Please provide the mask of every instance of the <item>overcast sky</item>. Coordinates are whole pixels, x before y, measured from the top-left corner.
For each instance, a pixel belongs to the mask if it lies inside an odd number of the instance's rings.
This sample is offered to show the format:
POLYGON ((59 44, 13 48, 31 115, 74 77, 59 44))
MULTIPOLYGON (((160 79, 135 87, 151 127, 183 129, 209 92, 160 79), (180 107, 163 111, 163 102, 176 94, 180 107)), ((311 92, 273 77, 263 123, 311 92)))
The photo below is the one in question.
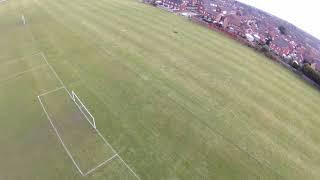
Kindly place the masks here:
POLYGON ((256 7, 276 16, 289 22, 293 24, 314 36, 320 39, 320 0, 237 0, 250 5, 256 7))

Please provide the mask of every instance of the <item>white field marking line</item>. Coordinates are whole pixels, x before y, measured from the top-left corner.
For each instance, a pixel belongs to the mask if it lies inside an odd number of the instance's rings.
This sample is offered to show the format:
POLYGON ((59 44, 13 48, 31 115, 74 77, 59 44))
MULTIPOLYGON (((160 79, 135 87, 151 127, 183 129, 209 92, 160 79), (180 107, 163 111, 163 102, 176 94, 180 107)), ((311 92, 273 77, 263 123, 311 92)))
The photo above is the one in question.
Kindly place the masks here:
MULTIPOLYGON (((40 97, 43 96, 53 93, 59 90, 64 89, 67 91, 66 87, 62 86, 60 87, 58 87, 54 89, 45 91, 45 92, 39 95, 40 97)), ((77 82, 79 81, 75 81, 73 82, 69 83, 72 84, 77 82)))
MULTIPOLYGON (((99 135, 103 140, 105 145, 106 145, 106 147, 110 148, 112 151, 114 155, 110 158, 103 162, 97 165, 97 166, 90 170, 82 176, 85 176, 91 173, 108 162, 112 160, 116 157, 119 157, 120 160, 120 158, 118 154, 108 142, 103 138, 99 135)), ((88 122, 93 126, 85 114, 82 110, 82 109, 78 104, 74 102, 79 109, 85 117, 88 122)), ((93 129, 97 130, 94 126, 93 129)), ((69 97, 72 99, 73 101, 73 97, 69 97)), ((81 118, 82 120, 84 119, 82 118, 81 118)), ((77 98, 80 100, 78 97, 77 98)))
MULTIPOLYGON (((82 176, 84 176, 83 172, 81 170, 73 158, 71 154, 64 143, 57 130, 53 124, 50 117, 47 112, 41 100, 40 96, 38 96, 38 98, 42 107, 45 112, 47 117, 50 122, 51 125, 55 131, 59 139, 62 144, 68 155, 71 159, 74 164, 82 176)), ((56 91, 61 89, 65 89, 71 98, 73 98, 72 97, 70 93, 59 76, 51 65, 47 60, 46 57, 42 51, 41 53, 40 53, 43 59, 49 67, 56 77, 60 83, 61 83, 62 87, 55 89, 56 91)), ((94 128, 98 133, 100 137, 102 137, 103 140, 111 149, 125 164, 128 168, 132 171, 132 170, 122 159, 113 148, 106 140, 97 129, 98 128, 94 128)), ((28 30, 30 31, 33 41, 35 41, 34 35, 33 35, 32 31, 28 30)), ((85 115, 82 111, 81 112, 85 115)), ((140 180, 139 176, 138 179, 140 180)), ((52 93, 54 91, 53 89, 52 93)), ((99 167, 103 165, 103 164, 101 165, 99 167)), ((134 171, 133 173, 135 174, 134 171)), ((47 94, 49 94, 48 92, 47 94)))
MULTIPOLYGON (((79 166, 73 158, 72 154, 71 153, 63 141, 62 138, 59 133, 57 129, 54 125, 51 119, 51 118, 45 108, 43 104, 41 99, 41 95, 39 95, 38 98, 41 105, 47 117, 50 122, 50 123, 59 139, 62 144, 62 145, 70 158, 82 176, 86 176, 91 173, 98 169, 100 167, 111 161, 116 157, 119 157, 117 153, 113 151, 114 155, 108 159, 99 164, 87 172, 85 173, 82 172, 79 166)), ((43 96, 47 94, 52 93, 59 90, 64 89, 66 90, 65 87, 61 87, 53 90, 49 91, 45 94, 43 94, 43 96)))
MULTIPOLYGON (((104 137, 97 128, 94 128, 98 134, 108 146, 113 152, 113 153, 117 154, 120 160, 129 170, 138 180, 142 180, 140 178, 133 170, 122 158, 112 146, 104 137)), ((81 109, 79 110, 83 113, 81 109)), ((78 108, 81 108, 78 106, 77 104, 78 108)), ((86 116, 85 113, 84 116, 86 116)), ((87 118, 86 119, 89 121, 87 118)), ((90 121, 89 123, 91 124, 90 121)))
POLYGON ((82 176, 84 175, 83 173, 73 158, 71 154, 66 146, 63 141, 58 131, 54 125, 48 113, 41 100, 41 98, 42 97, 38 96, 38 99, 42 107, 42 108, 46 115, 48 120, 49 120, 50 123, 55 132, 63 147, 67 153, 69 157, 72 161, 75 166, 82 176))
POLYGON ((90 124, 94 129, 96 129, 95 125, 91 122, 87 116, 83 111, 81 107, 72 99, 78 108, 82 113, 85 117, 85 118, 90 124))
MULTIPOLYGON (((122 162, 131 172, 138 180, 142 180, 140 178, 133 170, 122 158, 118 153, 119 160, 120 159, 122 162)), ((113 148, 104 137, 96 127, 95 131, 96 130, 98 134, 103 140, 112 150, 112 151, 116 152, 113 148)))
MULTIPOLYGON (((113 148, 106 140, 96 128, 94 128, 97 132, 99 136, 103 139, 104 143, 110 148, 115 155, 113 155, 118 157, 120 157, 119 158, 131 172, 132 170, 123 160, 113 148)), ((91 171, 84 174, 83 174, 79 167, 77 166, 75 160, 73 160, 73 164, 74 163, 81 174, 83 176, 85 176, 94 171, 103 165, 107 163, 106 161, 100 164, 94 168, 90 170, 91 171)), ((68 90, 64 87, 60 87, 53 90, 49 91, 46 93, 42 94, 38 96, 39 100, 40 100, 40 97, 54 92, 59 90, 64 89, 67 91, 68 90)), ((58 132, 54 126, 50 118, 47 116, 50 122, 59 138, 63 142, 61 137, 60 137, 58 132)), ((65 144, 64 143, 62 144, 65 149, 70 157, 71 158, 73 159, 71 154, 65 144)), ((113 156, 111 160, 110 157, 107 161, 109 162, 110 161, 114 158, 113 156)), ((41 100, 40 102, 43 108, 44 107, 42 103, 42 101, 41 100)), ((81 111, 83 115, 86 116, 82 111, 81 111)), ((77 105, 78 109, 80 107, 75 103, 77 105)), ((46 114, 48 113, 45 110, 46 114)), ((134 171, 133 173, 135 174, 134 171)), ((81 110, 81 108, 79 109, 81 110)), ((72 100, 72 97, 71 98, 72 100)), ((90 124, 90 121, 89 122, 90 124)))
POLYGON ((72 96, 71 98, 78 107, 79 109, 84 115, 89 122, 93 127, 94 128, 96 128, 95 118, 93 116, 90 112, 82 102, 79 97, 78 97, 74 91, 71 91, 72 96), (85 109, 92 119, 93 122, 90 121, 86 114, 82 111, 82 106, 85 109), (80 105, 78 105, 77 101, 76 103, 76 98, 80 103, 80 105))
POLYGON ((122 158, 119 154, 119 158, 125 165, 133 174, 138 180, 142 180, 140 178, 130 167, 122 158))
MULTIPOLYGON (((141 180, 139 176, 134 172, 132 168, 128 165, 111 145, 100 132, 98 129, 99 128, 94 128, 94 129, 103 140, 111 149, 115 154, 118 154, 119 159, 124 163, 127 168, 131 171, 138 180, 141 180)), ((43 52, 41 52, 41 55, 47 64, 55 75, 56 77, 67 92, 69 95, 71 99, 72 97, 72 95, 71 94, 66 87, 63 82, 58 75, 54 69, 49 63, 46 58, 43 52)))
POLYGON ((84 176, 86 176, 93 172, 102 166, 108 163, 109 162, 111 162, 114 158, 118 157, 118 154, 113 155, 111 158, 110 158, 101 163, 84 174, 84 176))
POLYGON ((12 75, 10 75, 6 77, 5 78, 0 80, 0 84, 1 83, 5 81, 9 81, 7 80, 13 79, 21 75, 34 71, 38 69, 40 69, 48 65, 45 64, 43 65, 39 65, 35 67, 29 69, 18 73, 16 73, 12 75))
POLYGON ((65 88, 66 87, 58 87, 58 88, 51 90, 48 91, 39 95, 39 97, 44 96, 48 94, 52 93, 65 88))
POLYGON ((50 65, 46 58, 43 52, 41 52, 41 55, 43 59, 49 67, 54 74, 55 76, 58 80, 62 86, 63 87, 65 88, 70 97, 72 97, 70 93, 61 79, 54 69, 51 65, 51 63, 50 65))
POLYGON ((23 24, 24 26, 26 24, 26 20, 24 15, 22 14, 21 16, 23 24))
MULTIPOLYGON (((118 154, 117 152, 111 145, 98 130, 99 129, 95 128, 94 127, 90 121, 82 110, 82 108, 76 103, 75 103, 76 105, 85 117, 87 121, 91 124, 96 131, 97 133, 107 146, 108 147, 112 150, 113 153, 118 154)), ((73 100, 73 99, 71 96, 70 98, 73 100)))
MULTIPOLYGON (((98 129, 99 128, 95 128, 95 130, 98 134, 108 146, 109 147, 110 147, 113 152, 117 154, 118 154, 118 156, 120 160, 129 170, 138 180, 142 180, 141 179, 134 171, 123 159, 112 146, 105 138, 98 129)), ((103 102, 105 103, 104 100, 103 102)))
POLYGON ((26 61, 24 60, 28 57, 32 57, 37 55, 41 55, 41 52, 36 52, 38 53, 34 53, 30 55, 22 56, 24 57, 14 58, 1 58, 4 59, 10 59, 6 61, 0 63, 0 66, 6 64, 12 63, 20 61, 26 61))
POLYGON ((105 143, 106 145, 107 143, 107 145, 114 153, 118 154, 112 146, 104 137, 103 135, 102 137, 102 135, 98 129, 97 128, 95 129, 98 134, 102 139, 105 143))
POLYGON ((8 0, 0 0, 0 3, 3 3, 7 1, 8 0))
MULTIPOLYGON (((47 90, 43 93, 39 95, 40 97, 43 96, 53 93, 59 90, 64 89, 65 89, 67 92, 66 87, 60 86, 62 87, 58 87, 56 88, 51 90, 47 90)), ((75 81, 73 82, 69 83, 72 84, 77 82, 79 81, 75 81)))

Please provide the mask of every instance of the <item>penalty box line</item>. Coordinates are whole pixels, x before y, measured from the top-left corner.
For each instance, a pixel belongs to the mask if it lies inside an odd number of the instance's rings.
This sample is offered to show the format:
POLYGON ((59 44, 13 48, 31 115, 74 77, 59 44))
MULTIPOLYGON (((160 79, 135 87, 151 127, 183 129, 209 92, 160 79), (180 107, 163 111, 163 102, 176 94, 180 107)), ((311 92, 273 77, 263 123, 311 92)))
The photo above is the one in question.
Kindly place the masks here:
MULTIPOLYGON (((44 60, 51 70, 60 83, 61 85, 62 86, 46 93, 39 95, 38 98, 43 109, 44 107, 40 98, 41 97, 43 96, 62 89, 65 89, 69 95, 72 100, 72 95, 66 87, 64 83, 57 73, 48 61, 44 53, 42 51, 41 54, 43 60, 44 60)), ((101 133, 98 129, 99 128, 93 128, 102 139, 108 147, 110 147, 113 152, 114 152, 116 156, 113 159, 117 156, 120 160, 138 180, 142 180, 140 178, 134 171, 126 162, 117 152, 112 146, 101 133)), ((68 154, 71 159, 83 177, 85 175, 81 170, 77 164, 76 166, 76 164, 72 157, 70 152, 68 150, 67 152, 68 154)), ((90 172, 91 173, 96 170, 103 165, 107 163, 108 162, 104 162, 99 165, 90 172)), ((46 113, 51 125, 53 125, 53 124, 48 114, 46 113)), ((60 136, 58 136, 60 140, 61 144, 63 142, 60 136)), ((64 147, 65 149, 66 147, 63 143, 64 147)), ((80 112, 85 115, 82 111, 80 112)), ((87 121, 89 120, 86 117, 87 121)), ((54 128, 55 130, 57 129, 55 128, 54 128)), ((55 132, 58 133, 58 131, 55 132)))
MULTIPOLYGON (((113 156, 106 160, 102 162, 93 168, 89 170, 85 173, 81 170, 79 166, 74 159, 71 153, 65 144, 57 129, 54 125, 51 118, 48 113, 41 99, 41 97, 60 90, 65 89, 67 92, 67 89, 63 86, 49 91, 45 93, 38 95, 38 99, 42 108, 46 115, 60 142, 67 153, 69 157, 79 172, 82 176, 86 176, 93 173, 93 172, 97 170, 101 167, 110 162, 116 158, 120 158, 118 159, 129 169, 130 173, 134 175, 138 180, 142 180, 140 178, 133 170, 123 159, 116 151, 112 146, 105 138, 100 132, 97 128, 93 128, 107 146, 108 147, 111 149, 114 154, 113 156)), ((83 114, 82 110, 81 113, 83 114)))
MULTIPOLYGON (((69 157, 79 172, 82 176, 86 176, 92 173, 100 168, 110 162, 116 158, 120 158, 119 159, 130 171, 135 177, 140 180, 140 179, 135 173, 129 166, 114 149, 111 145, 102 135, 98 129, 94 128, 95 129, 97 133, 106 145, 111 149, 114 154, 113 156, 102 162, 93 168, 84 173, 81 169, 80 167, 74 159, 71 153, 64 142, 53 122, 43 103, 41 99, 41 97, 60 90, 65 89, 66 91, 68 90, 64 87, 60 87, 39 95, 38 98, 39 101, 42 108, 46 115, 60 142, 67 153, 69 157)), ((81 113, 83 114, 82 110, 81 113)))
POLYGON ((66 87, 64 83, 54 69, 48 61, 46 57, 43 52, 39 53, 41 54, 42 58, 49 67, 54 75, 55 75, 56 79, 60 82, 61 86, 65 88, 65 89, 69 95, 71 97, 72 97, 71 94, 66 87))
POLYGON ((38 99, 42 108, 46 115, 48 120, 49 120, 49 121, 57 136, 60 142, 67 153, 69 157, 75 166, 82 176, 84 175, 83 173, 76 162, 75 161, 73 157, 68 149, 65 144, 60 135, 58 131, 54 125, 42 101, 40 96, 38 96, 38 99))
POLYGON ((99 168, 106 164, 110 162, 117 157, 118 157, 118 154, 113 155, 111 158, 110 158, 97 165, 97 166, 86 172, 83 176, 86 176, 90 174, 99 168))
MULTIPOLYGON (((104 161, 100 163, 96 166, 84 173, 81 169, 80 167, 73 157, 72 153, 69 150, 67 146, 63 140, 63 139, 60 134, 58 130, 55 126, 52 120, 41 99, 41 96, 38 96, 38 99, 42 108, 46 115, 46 116, 50 123, 54 131, 67 154, 73 163, 76 168, 82 176, 86 176, 92 173, 101 167, 110 162, 114 159, 120 156, 118 154, 114 152, 115 154, 111 157, 104 161)), ((59 88, 62 89, 64 88, 59 88)))
MULTIPOLYGON (((102 139, 105 143, 113 152, 114 154, 115 152, 115 156, 117 156, 120 160, 138 180, 142 180, 140 178, 133 170, 122 158, 112 146, 105 138, 100 132, 97 128, 97 127, 92 124, 84 112, 83 112, 81 107, 75 102, 75 103, 78 108, 82 113, 85 117, 88 122, 90 123, 93 128, 102 139)), ((93 170, 93 171, 97 169, 101 166, 105 164, 107 162, 103 163, 105 162, 102 163, 95 168, 91 170, 93 170)), ((70 98, 73 99, 73 97, 70 98)), ((85 107, 84 104, 83 106, 85 107)), ((88 112, 90 113, 89 110, 88 112)))
POLYGON ((61 86, 63 87, 59 87, 55 89, 51 90, 48 91, 37 96, 41 97, 51 93, 53 93, 62 89, 65 89, 65 87, 61 86))

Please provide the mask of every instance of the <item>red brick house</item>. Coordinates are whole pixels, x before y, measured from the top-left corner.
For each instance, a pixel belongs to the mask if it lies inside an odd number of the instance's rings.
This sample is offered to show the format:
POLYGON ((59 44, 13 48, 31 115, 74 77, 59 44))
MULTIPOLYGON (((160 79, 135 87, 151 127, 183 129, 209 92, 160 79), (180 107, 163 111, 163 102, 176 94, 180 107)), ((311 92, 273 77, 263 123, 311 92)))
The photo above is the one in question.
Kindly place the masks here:
POLYGON ((186 10, 188 5, 192 0, 164 0, 162 1, 163 5, 164 6, 171 9, 175 11, 184 11, 186 10))

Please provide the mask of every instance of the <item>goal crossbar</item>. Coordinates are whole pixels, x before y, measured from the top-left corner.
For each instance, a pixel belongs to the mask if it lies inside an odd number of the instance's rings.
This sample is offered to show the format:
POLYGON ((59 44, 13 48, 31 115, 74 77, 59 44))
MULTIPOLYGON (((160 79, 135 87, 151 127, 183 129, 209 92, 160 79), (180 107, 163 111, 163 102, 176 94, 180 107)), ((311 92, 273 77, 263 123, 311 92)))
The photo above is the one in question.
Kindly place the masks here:
POLYGON ((83 114, 87 120, 92 126, 92 127, 96 129, 96 125, 94 117, 86 107, 74 91, 72 91, 71 94, 71 98, 77 106, 79 109, 83 114), (90 120, 87 115, 87 114, 89 115, 92 120, 91 122, 90 120), (83 112, 83 107, 84 109, 86 112, 83 112))

